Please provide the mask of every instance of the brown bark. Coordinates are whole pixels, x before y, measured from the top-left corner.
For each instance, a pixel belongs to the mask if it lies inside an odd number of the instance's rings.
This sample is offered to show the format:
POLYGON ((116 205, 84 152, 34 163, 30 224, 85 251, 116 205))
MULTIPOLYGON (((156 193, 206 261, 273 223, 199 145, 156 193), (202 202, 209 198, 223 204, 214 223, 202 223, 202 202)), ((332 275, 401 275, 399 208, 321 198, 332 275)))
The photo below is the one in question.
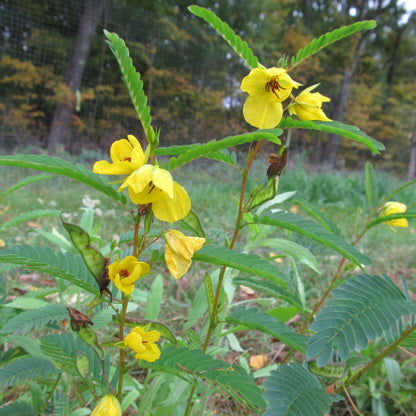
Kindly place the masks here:
MULTIPOLYGON (((100 18, 108 0, 86 0, 85 7, 81 16, 76 37, 66 71, 64 80, 65 84, 69 87, 73 94, 80 88, 82 76, 88 56, 92 41, 95 35, 100 18)), ((70 128, 75 106, 75 100, 69 100, 69 102, 59 103, 56 106, 47 142, 47 149, 49 154, 56 152, 58 146, 64 147, 68 142, 70 134, 70 128)))

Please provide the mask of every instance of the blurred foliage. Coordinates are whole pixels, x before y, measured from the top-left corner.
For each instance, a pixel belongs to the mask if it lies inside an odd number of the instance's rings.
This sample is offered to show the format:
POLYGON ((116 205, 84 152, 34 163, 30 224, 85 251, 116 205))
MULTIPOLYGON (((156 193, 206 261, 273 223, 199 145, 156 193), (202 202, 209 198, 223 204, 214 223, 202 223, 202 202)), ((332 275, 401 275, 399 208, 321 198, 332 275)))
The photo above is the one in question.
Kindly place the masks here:
MULTIPOLYGON (((305 84, 321 82, 321 91, 332 99, 325 110, 328 116, 356 126, 386 145, 387 151, 376 157, 361 146, 351 141, 340 140, 337 167, 362 165, 369 158, 387 168, 403 173, 408 163, 411 135, 416 117, 414 106, 416 95, 416 13, 409 14, 395 1, 385 0, 375 3, 370 1, 284 0, 278 2, 271 0, 214 1, 210 0, 146 1, 112 0, 104 12, 89 54, 80 93, 77 98, 63 83, 63 78, 85 1, 75 0, 68 2, 49 0, 40 3, 33 0, 0 0, 0 147, 8 152, 31 143, 44 147, 56 104, 63 101, 72 102, 75 109, 68 151, 79 153, 82 148, 107 148, 114 138, 124 137, 128 133, 143 137, 109 50, 105 46, 102 28, 116 32, 127 42, 137 70, 142 74, 155 126, 161 128, 161 145, 201 142, 242 132, 249 128, 242 119, 241 108, 244 97, 238 86, 248 70, 208 25, 200 31, 200 21, 186 9, 192 3, 210 8, 245 40, 265 66, 276 66, 281 55, 290 56, 317 36, 342 25, 347 25, 359 20, 376 19, 378 26, 374 31, 358 34, 326 49, 294 69, 293 78, 305 84)), ((322 133, 299 130, 292 137, 291 152, 306 152, 310 163, 318 165, 329 163, 333 138, 322 133)))

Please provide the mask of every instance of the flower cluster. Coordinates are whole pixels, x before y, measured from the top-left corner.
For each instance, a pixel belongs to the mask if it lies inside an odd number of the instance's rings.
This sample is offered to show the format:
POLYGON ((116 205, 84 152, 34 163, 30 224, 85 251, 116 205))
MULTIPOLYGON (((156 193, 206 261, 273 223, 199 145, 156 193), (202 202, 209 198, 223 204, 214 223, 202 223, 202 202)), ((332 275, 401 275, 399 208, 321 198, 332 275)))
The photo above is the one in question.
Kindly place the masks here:
POLYGON ((290 97, 292 101, 288 107, 290 115, 298 115, 300 120, 313 120, 330 121, 321 108, 323 102, 327 102, 331 100, 317 92, 310 92, 318 86, 316 85, 312 86, 303 90, 296 98, 292 94, 292 90, 298 88, 301 84, 293 80, 287 73, 286 69, 273 67, 269 68, 258 67, 251 70, 249 74, 241 81, 241 90, 249 94, 245 102, 243 109, 243 114, 246 121, 251 125, 261 129, 274 128, 279 124, 282 118, 284 109, 282 103, 290 97))
POLYGON ((98 174, 119 175, 129 175, 123 182, 119 189, 119 192, 128 186, 129 196, 133 203, 140 205, 144 205, 151 204, 153 212, 156 218, 160 220, 172 223, 184 218, 189 212, 191 207, 191 202, 188 193, 184 188, 174 181, 169 171, 161 168, 156 164, 146 164, 146 157, 138 140, 132 135, 128 135, 128 140, 124 139, 116 141, 112 144, 110 151, 111 163, 105 160, 99 161, 94 164, 93 171, 98 174))

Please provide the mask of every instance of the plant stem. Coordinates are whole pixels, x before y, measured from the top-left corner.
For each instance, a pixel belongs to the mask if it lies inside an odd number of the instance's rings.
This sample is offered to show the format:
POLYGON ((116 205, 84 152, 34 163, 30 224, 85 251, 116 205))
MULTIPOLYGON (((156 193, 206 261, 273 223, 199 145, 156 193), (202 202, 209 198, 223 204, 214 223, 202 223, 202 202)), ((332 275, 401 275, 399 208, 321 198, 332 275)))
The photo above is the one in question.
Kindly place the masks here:
POLYGON ((410 334, 416 330, 416 323, 415 323, 401 334, 401 335, 396 341, 386 348, 383 352, 370 362, 366 366, 359 370, 355 373, 346 381, 345 386, 349 386, 359 379, 363 374, 367 372, 398 347, 410 334))
MULTIPOLYGON (((248 175, 253 162, 262 141, 258 141, 252 152, 249 151, 246 168, 243 172, 238 213, 235 227, 232 239, 229 248, 232 249, 236 243, 241 226, 241 222, 243 215, 244 198, 247 182, 248 175)), ((225 274, 226 267, 222 267, 220 271, 219 277, 212 310, 212 315, 211 319, 218 314, 218 309, 219 299, 225 274)), ((208 329, 203 348, 203 354, 205 354, 215 328, 212 324, 208 329)), ((196 381, 194 383, 189 396, 186 409, 184 416, 188 416, 191 408, 192 400, 196 387, 196 381)))
POLYGON ((61 372, 60 372, 51 390, 46 398, 44 403, 42 407, 38 413, 39 415, 43 415, 47 405, 51 398, 61 378, 63 373, 61 372))

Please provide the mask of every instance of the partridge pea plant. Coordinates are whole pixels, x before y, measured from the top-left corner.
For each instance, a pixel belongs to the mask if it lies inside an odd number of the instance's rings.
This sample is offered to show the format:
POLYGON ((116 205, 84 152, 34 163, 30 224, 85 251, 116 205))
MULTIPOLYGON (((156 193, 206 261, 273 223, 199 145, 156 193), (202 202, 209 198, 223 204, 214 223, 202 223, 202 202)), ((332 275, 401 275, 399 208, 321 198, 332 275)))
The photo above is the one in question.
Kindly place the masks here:
MULTIPOLYGON (((240 88, 247 95, 242 110, 246 122, 257 129, 231 137, 216 138, 205 144, 163 147, 163 133, 153 127, 141 76, 136 70, 124 41, 116 34, 105 31, 106 41, 119 65, 121 75, 143 129, 143 144, 128 132, 110 145, 109 160, 98 160, 91 170, 55 157, 28 155, 0 156, 0 163, 70 177, 96 190, 117 203, 119 214, 129 217, 131 226, 109 241, 98 244, 97 228, 84 218, 91 214, 86 210, 80 225, 65 220, 64 207, 61 215, 62 233, 54 234, 58 249, 20 245, 0 250, 1 272, 16 268, 39 271, 56 279, 56 287, 23 294, 13 300, 2 299, 0 387, 6 403, 1 414, 111 415, 190 415, 217 414, 215 398, 233 399, 233 414, 295 415, 300 416, 329 414, 332 403, 347 400, 358 409, 348 389, 406 341, 416 327, 413 317, 415 306, 405 289, 404 294, 387 275, 367 275, 365 268, 373 262, 357 245, 374 226, 385 227, 386 233, 408 226, 408 220, 416 215, 392 198, 413 180, 387 196, 382 193, 371 165, 366 163, 366 186, 368 201, 356 224, 351 224, 352 235, 344 236, 333 220, 298 197, 294 200, 306 216, 276 208, 288 195, 278 194, 279 179, 289 156, 291 129, 306 129, 334 133, 358 142, 378 154, 385 147, 355 127, 332 121, 324 113, 331 99, 317 91, 319 85, 303 86, 292 77, 291 71, 320 50, 356 32, 376 27, 373 21, 358 22, 323 35, 299 51, 295 57, 264 67, 230 27, 207 9, 191 5, 190 12, 206 21, 223 37, 249 68, 240 88), (240 170, 241 185, 234 230, 220 241, 204 231, 187 190, 175 180, 176 170, 203 156, 240 170), (319 301, 311 301, 306 294, 299 263, 318 273, 321 260, 293 240, 295 233, 340 255, 334 276, 322 276, 327 288, 319 301), (177 324, 174 310, 162 313, 172 319, 160 320, 165 283, 174 284, 190 271, 201 285, 189 307, 188 321, 177 324), (253 374, 246 360, 245 345, 258 345, 261 339, 265 345, 280 345, 279 359, 253 374), (262 142, 269 141, 277 148, 253 190, 248 191, 248 178, 262 142), (241 167, 229 149, 249 143, 249 149, 241 167), (274 250, 290 260, 291 270, 284 269, 265 253, 274 250), (241 285, 257 294, 243 301, 234 295, 241 285), (371 344, 372 354, 365 353, 371 344)), ((41 174, 13 185, 5 195, 45 176, 41 174)), ((13 224, 41 215, 54 215, 45 211, 12 218, 13 224)))

